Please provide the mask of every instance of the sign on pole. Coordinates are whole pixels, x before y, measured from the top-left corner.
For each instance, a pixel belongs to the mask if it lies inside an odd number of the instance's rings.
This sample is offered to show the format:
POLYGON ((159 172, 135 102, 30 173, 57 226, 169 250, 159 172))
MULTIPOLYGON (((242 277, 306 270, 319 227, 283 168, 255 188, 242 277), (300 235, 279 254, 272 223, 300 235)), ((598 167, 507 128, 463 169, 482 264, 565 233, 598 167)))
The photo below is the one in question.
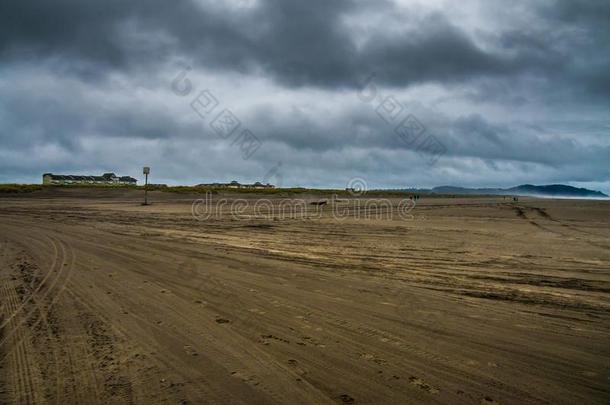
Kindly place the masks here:
POLYGON ((148 180, 148 176, 150 172, 150 167, 143 167, 143 173, 145 176, 145 190, 144 201, 143 205, 148 205, 147 194, 148 186, 147 188, 148 180))

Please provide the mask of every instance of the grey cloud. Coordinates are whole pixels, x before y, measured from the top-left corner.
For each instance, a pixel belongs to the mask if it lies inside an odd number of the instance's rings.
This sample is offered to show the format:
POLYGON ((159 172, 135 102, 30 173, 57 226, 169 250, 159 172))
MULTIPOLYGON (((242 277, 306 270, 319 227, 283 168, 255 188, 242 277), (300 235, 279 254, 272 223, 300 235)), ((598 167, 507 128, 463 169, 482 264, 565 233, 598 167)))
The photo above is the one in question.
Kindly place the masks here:
POLYGON ((560 167, 568 165, 578 165, 584 163, 591 168, 602 167, 610 155, 610 146, 595 145, 587 146, 573 139, 554 135, 548 132, 517 124, 513 127, 505 125, 491 124, 480 116, 475 115, 457 118, 446 132, 448 135, 441 138, 446 142, 451 153, 456 156, 477 157, 497 161, 518 161, 546 165, 552 167, 560 167))
MULTIPOLYGON (((0 48, 4 57, 37 60, 56 57, 70 58, 69 68, 84 75, 95 75, 95 70, 145 68, 175 56, 191 58, 206 67, 241 72, 265 71, 282 84, 291 86, 354 87, 371 72, 376 72, 381 83, 398 87, 420 82, 433 81, 448 83, 487 76, 510 76, 535 72, 551 74, 564 64, 567 70, 575 53, 561 52, 552 46, 551 26, 542 19, 547 29, 535 32, 524 26, 498 36, 495 49, 484 50, 468 35, 450 21, 450 17, 436 12, 412 17, 411 28, 396 32, 388 32, 382 26, 368 33, 368 38, 363 46, 357 47, 351 33, 342 20, 343 16, 363 14, 372 4, 345 0, 331 2, 318 0, 312 2, 269 0, 261 0, 256 7, 246 10, 225 9, 221 6, 203 6, 190 2, 137 1, 127 3, 116 0, 102 2, 63 0, 52 2, 22 1, 4 5, 0 12, 0 48), (138 30, 142 35, 129 35, 132 30, 138 30)), ((593 6, 585 7, 578 16, 562 1, 557 7, 564 11, 555 11, 557 17, 597 21, 599 17, 593 6)), ((590 81, 607 86, 607 77, 601 69, 588 73, 590 81)), ((391 2, 382 2, 375 6, 387 8, 388 19, 397 11, 391 2)))
MULTIPOLYGON (((233 8, 224 3, 147 1, 104 1, 60 0, 45 3, 26 0, 0 4, 0 132, 1 150, 0 180, 25 178, 37 180, 41 171, 121 170, 130 175, 130 166, 149 163, 163 172, 167 181, 182 182, 242 176, 242 180, 258 180, 276 162, 282 159, 285 181, 306 185, 341 185, 341 179, 359 174, 380 187, 401 184, 434 185, 458 182, 467 185, 495 186, 524 180, 537 183, 547 181, 608 182, 610 86, 610 7, 607 1, 550 0, 542 3, 516 0, 528 18, 469 31, 451 13, 430 8, 400 7, 392 2, 258 0, 253 7, 233 8), (187 98, 172 97, 168 87, 176 72, 169 69, 178 60, 185 61, 249 101, 248 107, 234 109, 241 119, 263 142, 263 148, 246 162, 229 142, 220 140, 190 110, 187 98), (405 145, 375 112, 373 104, 360 103, 355 92, 372 72, 382 95, 395 94, 447 148, 447 154, 433 168, 426 166, 410 145, 405 145), (421 100, 410 99, 409 90, 428 85, 456 101, 448 107, 424 95, 421 100), (243 82, 264 80, 263 94, 243 89, 230 76, 239 76, 243 82), (276 103, 272 92, 290 91, 294 98, 287 105, 276 103), (358 24, 374 13, 381 16, 381 24, 358 24), (334 94, 339 101, 331 106, 323 97, 334 94), (140 89, 157 96, 134 96, 140 89), (320 92, 320 100, 312 100, 310 91, 320 92), (200 156, 211 150, 214 158, 204 159, 200 156)), ((510 13, 503 1, 485 3, 490 10, 510 13)))

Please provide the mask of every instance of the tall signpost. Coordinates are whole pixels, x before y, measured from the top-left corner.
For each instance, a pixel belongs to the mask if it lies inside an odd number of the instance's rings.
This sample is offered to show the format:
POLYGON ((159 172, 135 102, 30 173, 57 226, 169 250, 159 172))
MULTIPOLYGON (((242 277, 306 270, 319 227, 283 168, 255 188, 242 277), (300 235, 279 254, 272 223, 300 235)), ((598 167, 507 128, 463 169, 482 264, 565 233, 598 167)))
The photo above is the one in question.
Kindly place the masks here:
POLYGON ((148 187, 147 188, 148 180, 148 176, 150 172, 150 167, 144 167, 143 169, 143 173, 145 176, 145 192, 144 201, 143 205, 148 205, 147 195, 148 187))

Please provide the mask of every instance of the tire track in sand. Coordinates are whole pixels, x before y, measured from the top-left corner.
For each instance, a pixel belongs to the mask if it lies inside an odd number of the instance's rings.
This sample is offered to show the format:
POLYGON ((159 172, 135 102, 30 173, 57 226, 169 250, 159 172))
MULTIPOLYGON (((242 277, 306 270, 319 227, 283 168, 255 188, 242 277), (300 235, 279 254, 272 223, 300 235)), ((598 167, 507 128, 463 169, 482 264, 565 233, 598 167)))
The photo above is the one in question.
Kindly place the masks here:
MULTIPOLYGON (((60 282, 62 277, 64 277, 64 281, 57 291, 52 296, 48 308, 52 307, 58 299, 61 292, 65 288, 66 284, 69 279, 73 269, 74 257, 73 252, 67 249, 64 243, 58 243, 49 237, 56 251, 61 251, 54 258, 52 266, 36 289, 15 306, 7 317, 0 326, 0 329, 4 329, 6 325, 16 317, 20 319, 19 323, 13 325, 8 334, 4 334, 3 338, 0 342, 0 348, 6 344, 7 339, 9 339, 16 329, 22 327, 27 321, 36 309, 25 310, 26 305, 33 299, 33 295, 37 295, 46 285, 46 280, 50 279, 53 273, 57 274, 52 280, 40 298, 41 301, 46 301, 49 296, 60 282), (21 312, 25 312, 23 316, 19 315, 21 312)), ((40 321, 40 319, 31 325, 32 328, 36 327, 40 321)))
MULTIPOLYGON (((19 318, 11 317, 7 325, 13 332, 8 338, 10 342, 12 349, 3 357, 2 362, 7 356, 9 361, 11 372, 11 385, 12 389, 11 396, 12 402, 19 404, 26 404, 37 403, 38 396, 34 390, 35 384, 27 353, 31 351, 31 346, 28 333, 17 324, 19 318)), ((12 313, 18 308, 19 300, 16 290, 11 282, 2 286, 1 295, 4 304, 3 309, 7 313, 12 313)))
MULTIPOLYGON (((31 354, 35 352, 32 343, 32 333, 41 322, 49 344, 53 339, 53 333, 51 325, 46 315, 59 298, 68 281, 73 270, 74 255, 71 249, 61 240, 46 236, 52 247, 52 261, 51 266, 38 285, 28 289, 13 282, 6 283, 1 290, 1 301, 4 303, 2 321, 0 325, 2 332, 0 343, 1 356, 0 362, 7 360, 11 368, 12 385, 13 389, 12 394, 14 403, 38 403, 43 398, 42 385, 34 382, 40 372, 31 354), (21 292, 22 298, 18 295, 17 291, 21 292)), ((62 374, 59 370, 58 356, 55 346, 51 344, 53 352, 55 371, 55 381, 58 393, 63 383, 62 374)))

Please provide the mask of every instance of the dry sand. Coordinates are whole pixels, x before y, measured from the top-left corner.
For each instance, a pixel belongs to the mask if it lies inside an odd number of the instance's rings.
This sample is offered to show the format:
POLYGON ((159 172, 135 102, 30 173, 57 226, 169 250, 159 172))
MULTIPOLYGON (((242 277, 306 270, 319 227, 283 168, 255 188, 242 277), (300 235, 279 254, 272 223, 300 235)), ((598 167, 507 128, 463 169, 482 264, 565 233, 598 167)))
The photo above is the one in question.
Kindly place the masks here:
POLYGON ((590 404, 610 402, 610 201, 522 199, 515 203, 499 198, 423 198, 413 210, 414 220, 388 219, 261 219, 237 220, 227 216, 198 222, 191 217, 192 196, 152 192, 153 206, 139 206, 140 194, 134 191, 111 190, 63 189, 0 197, 0 302, 1 306, 0 403, 133 403, 142 404, 209 403, 356 403, 590 404))

